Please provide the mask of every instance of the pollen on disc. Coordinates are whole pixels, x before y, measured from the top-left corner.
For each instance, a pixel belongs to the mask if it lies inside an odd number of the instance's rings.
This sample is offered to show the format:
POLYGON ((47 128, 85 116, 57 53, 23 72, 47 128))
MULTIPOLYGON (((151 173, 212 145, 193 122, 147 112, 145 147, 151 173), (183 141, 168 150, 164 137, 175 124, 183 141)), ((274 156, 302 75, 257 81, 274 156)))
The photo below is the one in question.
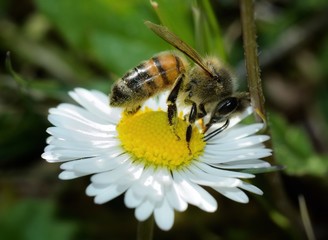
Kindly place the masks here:
POLYGON ((188 149, 188 144, 185 140, 186 129, 188 125, 186 122, 179 118, 174 132, 172 127, 168 123, 167 113, 162 111, 149 111, 141 112, 131 116, 129 115, 122 118, 117 128, 122 146, 126 152, 130 153, 135 161, 140 161, 148 165, 162 166, 174 169, 184 166, 189 165, 190 161, 201 154, 205 146, 205 143, 202 138, 202 134, 194 127, 192 138, 188 149))

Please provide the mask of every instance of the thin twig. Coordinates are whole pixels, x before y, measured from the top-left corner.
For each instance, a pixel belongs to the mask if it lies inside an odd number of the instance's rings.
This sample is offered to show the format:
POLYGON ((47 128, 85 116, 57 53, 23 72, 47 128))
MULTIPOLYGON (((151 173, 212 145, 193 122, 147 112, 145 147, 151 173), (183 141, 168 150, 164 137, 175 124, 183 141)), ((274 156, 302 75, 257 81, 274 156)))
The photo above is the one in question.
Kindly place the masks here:
POLYGON ((137 236, 137 240, 152 240, 153 238, 154 219, 153 217, 153 215, 146 220, 138 223, 137 236))
POLYGON ((307 207, 304 196, 302 195, 301 194, 298 198, 300 209, 302 219, 308 240, 316 240, 315 233, 314 235, 313 227, 311 223, 311 221, 307 207))

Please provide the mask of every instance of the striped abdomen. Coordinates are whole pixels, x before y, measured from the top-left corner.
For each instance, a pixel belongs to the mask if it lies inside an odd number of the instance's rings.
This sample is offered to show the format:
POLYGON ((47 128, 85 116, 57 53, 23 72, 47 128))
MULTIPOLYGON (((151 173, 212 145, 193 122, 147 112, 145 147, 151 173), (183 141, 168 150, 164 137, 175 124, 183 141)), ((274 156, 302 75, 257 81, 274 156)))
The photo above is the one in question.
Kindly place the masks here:
POLYGON ((111 95, 110 105, 115 106, 132 108, 137 107, 150 97, 162 91, 171 89, 177 79, 185 70, 184 64, 180 57, 170 52, 166 52, 153 57, 147 61, 143 62, 128 72, 114 84, 111 95))

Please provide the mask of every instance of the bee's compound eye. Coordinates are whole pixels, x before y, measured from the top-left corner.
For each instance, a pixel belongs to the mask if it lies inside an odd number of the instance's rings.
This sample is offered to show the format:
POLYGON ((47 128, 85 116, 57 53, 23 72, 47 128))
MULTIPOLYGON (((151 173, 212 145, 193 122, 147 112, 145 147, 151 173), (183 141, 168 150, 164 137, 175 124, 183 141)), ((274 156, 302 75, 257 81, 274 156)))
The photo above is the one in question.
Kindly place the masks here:
POLYGON ((237 98, 233 97, 228 97, 220 102, 217 109, 219 114, 222 115, 227 115, 233 112, 238 106, 238 102, 237 98))

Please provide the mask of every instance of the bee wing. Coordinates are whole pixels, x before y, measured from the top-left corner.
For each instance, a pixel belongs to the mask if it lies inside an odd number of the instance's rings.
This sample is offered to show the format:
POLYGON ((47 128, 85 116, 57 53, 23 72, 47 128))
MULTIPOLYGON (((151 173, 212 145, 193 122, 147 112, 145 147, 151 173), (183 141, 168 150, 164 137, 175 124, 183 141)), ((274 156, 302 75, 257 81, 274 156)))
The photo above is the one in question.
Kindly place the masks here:
POLYGON ((211 75, 212 76, 214 76, 213 72, 208 68, 204 62, 202 57, 191 47, 183 41, 177 36, 171 32, 165 27, 160 25, 155 24, 149 21, 145 21, 145 25, 150 29, 156 34, 170 44, 185 54, 189 57, 205 71, 211 75))

